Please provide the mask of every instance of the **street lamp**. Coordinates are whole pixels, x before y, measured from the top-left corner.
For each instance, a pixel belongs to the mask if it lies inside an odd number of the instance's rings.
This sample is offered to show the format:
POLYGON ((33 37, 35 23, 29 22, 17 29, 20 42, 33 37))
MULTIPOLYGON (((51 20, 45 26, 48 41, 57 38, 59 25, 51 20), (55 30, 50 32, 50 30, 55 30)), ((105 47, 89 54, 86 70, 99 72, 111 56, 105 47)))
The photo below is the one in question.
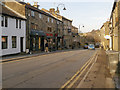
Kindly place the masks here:
MULTIPOLYGON (((57 45, 56 43, 57 46, 57 50, 58 48, 58 15, 59 11, 57 14, 57 39, 56 37, 57 41, 57 45)), ((59 6, 63 6, 64 7, 63 10, 66 10, 65 5, 66 4, 61 3, 59 4, 58 4, 57 8, 57 12, 59 10, 59 6)))

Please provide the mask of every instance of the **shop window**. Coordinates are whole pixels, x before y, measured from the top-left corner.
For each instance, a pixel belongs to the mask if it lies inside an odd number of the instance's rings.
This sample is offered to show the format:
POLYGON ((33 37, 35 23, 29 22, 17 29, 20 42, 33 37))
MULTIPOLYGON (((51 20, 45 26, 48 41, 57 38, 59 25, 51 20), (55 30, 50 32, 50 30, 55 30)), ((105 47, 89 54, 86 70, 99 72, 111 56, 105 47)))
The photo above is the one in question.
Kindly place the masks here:
POLYGON ((16 48, 17 45, 16 40, 17 42, 16 37, 17 36, 12 36, 12 48, 16 48))
POLYGON ((2 36, 2 49, 7 49, 8 45, 8 37, 6 36, 2 36))

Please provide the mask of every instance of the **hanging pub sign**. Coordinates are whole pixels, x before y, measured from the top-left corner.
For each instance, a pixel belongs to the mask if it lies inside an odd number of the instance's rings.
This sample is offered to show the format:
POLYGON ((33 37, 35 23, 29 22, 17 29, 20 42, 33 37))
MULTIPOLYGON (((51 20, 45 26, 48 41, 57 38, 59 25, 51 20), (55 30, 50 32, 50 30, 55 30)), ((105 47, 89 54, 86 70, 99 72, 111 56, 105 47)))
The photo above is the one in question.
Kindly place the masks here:
POLYGON ((2 42, 6 42, 6 38, 4 37, 2 37, 2 42))

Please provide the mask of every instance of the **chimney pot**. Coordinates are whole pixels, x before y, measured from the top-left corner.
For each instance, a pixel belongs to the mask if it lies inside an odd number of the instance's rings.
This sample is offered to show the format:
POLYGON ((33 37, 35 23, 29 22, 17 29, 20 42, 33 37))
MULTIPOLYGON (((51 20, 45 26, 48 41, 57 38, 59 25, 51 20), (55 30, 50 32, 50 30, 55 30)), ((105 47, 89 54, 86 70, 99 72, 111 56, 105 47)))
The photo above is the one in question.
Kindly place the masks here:
POLYGON ((50 8, 49 11, 51 13, 55 13, 55 9, 54 8, 50 8))
POLYGON ((33 4, 34 7, 39 8, 38 2, 34 2, 34 6, 33 4))

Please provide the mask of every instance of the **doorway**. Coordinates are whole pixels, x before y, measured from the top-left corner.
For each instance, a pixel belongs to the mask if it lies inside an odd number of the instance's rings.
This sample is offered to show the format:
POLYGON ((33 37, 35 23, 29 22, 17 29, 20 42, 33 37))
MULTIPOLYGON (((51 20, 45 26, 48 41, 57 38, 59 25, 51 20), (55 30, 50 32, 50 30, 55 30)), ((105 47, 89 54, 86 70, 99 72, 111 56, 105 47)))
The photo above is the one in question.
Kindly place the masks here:
POLYGON ((23 51, 23 37, 20 37, 20 47, 22 53, 23 51))

